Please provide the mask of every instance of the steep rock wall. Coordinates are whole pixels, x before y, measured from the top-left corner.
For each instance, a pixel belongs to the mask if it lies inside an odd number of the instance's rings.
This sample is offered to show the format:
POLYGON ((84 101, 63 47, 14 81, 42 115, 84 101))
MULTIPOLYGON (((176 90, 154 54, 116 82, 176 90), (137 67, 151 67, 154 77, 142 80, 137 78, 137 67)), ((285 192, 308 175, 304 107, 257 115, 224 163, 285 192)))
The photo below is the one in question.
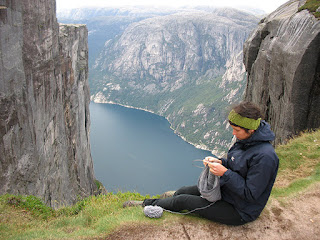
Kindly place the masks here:
POLYGON ((267 121, 271 123, 272 127, 276 134, 276 144, 283 142, 289 137, 303 130, 307 129, 318 128, 320 125, 320 113, 319 109, 320 103, 320 21, 306 10, 298 12, 298 8, 303 5, 306 1, 302 0, 292 0, 284 4, 266 18, 262 20, 256 29, 244 44, 244 61, 246 68, 248 81, 245 96, 245 100, 253 101, 259 104, 263 109, 267 121))
POLYGON ((83 197, 94 193, 95 189, 93 167, 90 151, 89 138, 89 128, 90 124, 89 113, 88 61, 87 32, 86 27, 77 25, 61 26, 59 36, 59 25, 56 19, 55 1, 24 0, 23 2, 12 0, 7 0, 5 9, 0 10, 0 49, 1 53, 0 72, 0 102, 1 106, 0 115, 0 193, 31 194, 41 197, 48 204, 55 208, 64 205, 68 205, 75 202, 79 196, 83 197))
MULTIPOLYGON (((172 92, 187 84, 189 78, 196 79, 206 74, 210 76, 211 79, 223 75, 226 70, 225 64, 237 55, 242 51, 244 41, 257 23, 257 19, 252 16, 233 9, 223 9, 213 13, 198 12, 174 14, 173 15, 151 18, 132 24, 124 31, 122 35, 105 43, 105 47, 98 58, 92 71, 95 73, 105 72, 105 75, 110 75, 122 81, 119 85, 123 88, 123 82, 134 90, 140 89, 147 94, 155 94, 167 92, 172 92)), ((107 83, 108 77, 104 76, 105 80, 104 85, 107 83)), ((117 87, 108 85, 107 89, 117 87)), ((100 87, 98 91, 102 91, 100 87)))

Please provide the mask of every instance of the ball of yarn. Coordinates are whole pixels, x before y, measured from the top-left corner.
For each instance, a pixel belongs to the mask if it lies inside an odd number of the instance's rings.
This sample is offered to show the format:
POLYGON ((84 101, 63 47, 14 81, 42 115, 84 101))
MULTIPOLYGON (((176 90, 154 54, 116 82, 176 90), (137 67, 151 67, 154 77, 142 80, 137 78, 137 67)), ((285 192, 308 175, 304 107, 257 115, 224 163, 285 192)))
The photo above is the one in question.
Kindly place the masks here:
POLYGON ((163 209, 159 206, 155 206, 149 205, 150 206, 145 206, 144 208, 144 212, 145 216, 149 217, 150 218, 159 218, 161 217, 163 213, 163 209))

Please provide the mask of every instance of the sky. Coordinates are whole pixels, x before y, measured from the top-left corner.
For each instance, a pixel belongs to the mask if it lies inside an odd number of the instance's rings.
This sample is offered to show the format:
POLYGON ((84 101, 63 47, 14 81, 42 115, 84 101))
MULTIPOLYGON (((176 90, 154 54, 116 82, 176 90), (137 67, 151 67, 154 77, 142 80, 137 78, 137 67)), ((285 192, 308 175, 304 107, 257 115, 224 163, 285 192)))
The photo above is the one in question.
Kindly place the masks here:
POLYGON ((135 6, 139 5, 159 7, 164 6, 174 7, 185 6, 205 5, 221 7, 230 7, 243 6, 260 9, 265 11, 266 13, 270 13, 275 10, 284 3, 289 0, 195 0, 133 0, 56 0, 57 6, 57 11, 60 11, 62 9, 79 8, 86 7, 104 7, 127 6, 135 6))

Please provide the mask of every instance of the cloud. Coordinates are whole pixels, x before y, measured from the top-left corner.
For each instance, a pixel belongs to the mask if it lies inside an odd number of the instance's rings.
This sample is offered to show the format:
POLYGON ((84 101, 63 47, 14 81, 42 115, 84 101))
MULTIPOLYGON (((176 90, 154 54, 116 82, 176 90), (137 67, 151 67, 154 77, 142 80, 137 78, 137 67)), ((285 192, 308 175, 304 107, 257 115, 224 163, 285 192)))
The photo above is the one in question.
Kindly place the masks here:
POLYGON ((172 6, 170 7, 184 6, 205 5, 223 7, 223 6, 230 7, 235 7, 244 6, 254 8, 261 9, 268 13, 274 10, 288 0, 268 0, 264 1, 250 0, 241 0, 243 1, 235 0, 196 0, 198 1, 190 0, 174 0, 176 1, 168 0, 116 0, 118 1, 103 0, 56 0, 57 4, 57 9, 72 8, 78 8, 94 6, 94 7, 123 6, 127 5, 131 6, 135 5, 158 6, 172 6))

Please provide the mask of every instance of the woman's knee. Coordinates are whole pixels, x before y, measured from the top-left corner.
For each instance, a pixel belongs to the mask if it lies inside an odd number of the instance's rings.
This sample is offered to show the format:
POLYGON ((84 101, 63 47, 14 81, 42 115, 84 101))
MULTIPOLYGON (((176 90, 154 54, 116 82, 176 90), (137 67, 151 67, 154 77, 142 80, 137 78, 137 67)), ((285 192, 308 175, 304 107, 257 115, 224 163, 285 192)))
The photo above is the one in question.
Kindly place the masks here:
POLYGON ((180 188, 174 193, 174 196, 180 195, 185 193, 185 191, 187 187, 185 186, 184 186, 180 188))
POLYGON ((174 194, 174 196, 177 196, 183 194, 196 195, 200 195, 200 194, 196 185, 192 186, 184 186, 177 190, 174 194))

